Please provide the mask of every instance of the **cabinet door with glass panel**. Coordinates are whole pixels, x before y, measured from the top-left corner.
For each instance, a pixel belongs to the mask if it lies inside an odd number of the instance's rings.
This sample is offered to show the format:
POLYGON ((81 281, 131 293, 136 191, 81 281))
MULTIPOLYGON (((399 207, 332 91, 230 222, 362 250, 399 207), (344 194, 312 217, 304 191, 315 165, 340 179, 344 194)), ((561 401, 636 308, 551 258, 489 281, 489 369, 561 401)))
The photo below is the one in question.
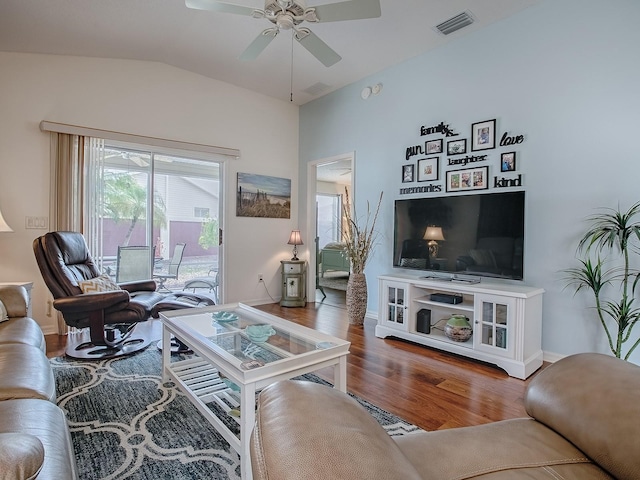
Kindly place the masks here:
POLYGON ((496 354, 509 357, 513 357, 514 348, 515 322, 515 308, 516 304, 515 299, 501 296, 484 295, 476 295, 475 307, 474 342, 474 348, 496 354))
POLYGON ((407 325, 408 315, 408 300, 407 296, 408 288, 408 283, 386 281, 382 281, 382 294, 380 300, 380 312, 383 312, 384 323, 388 326, 404 330, 408 329, 407 325))

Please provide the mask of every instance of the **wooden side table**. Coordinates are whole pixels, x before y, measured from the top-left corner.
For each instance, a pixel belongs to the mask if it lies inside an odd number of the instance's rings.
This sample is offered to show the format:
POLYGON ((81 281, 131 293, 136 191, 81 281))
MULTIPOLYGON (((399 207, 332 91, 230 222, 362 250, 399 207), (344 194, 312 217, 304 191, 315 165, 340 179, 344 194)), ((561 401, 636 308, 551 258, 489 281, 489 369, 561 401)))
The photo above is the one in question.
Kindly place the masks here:
POLYGON ((281 261, 282 267, 282 295, 280 305, 287 307, 302 307, 306 305, 306 261, 302 260, 287 260, 281 261))

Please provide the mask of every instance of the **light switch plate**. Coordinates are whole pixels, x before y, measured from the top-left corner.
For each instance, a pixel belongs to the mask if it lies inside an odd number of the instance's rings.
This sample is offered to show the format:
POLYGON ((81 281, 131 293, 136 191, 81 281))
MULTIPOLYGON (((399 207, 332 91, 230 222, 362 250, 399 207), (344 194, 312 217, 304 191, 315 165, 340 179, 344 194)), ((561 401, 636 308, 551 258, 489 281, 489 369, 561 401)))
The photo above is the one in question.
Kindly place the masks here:
POLYGON ((25 219, 25 229, 41 229, 48 230, 48 217, 26 216, 25 219))

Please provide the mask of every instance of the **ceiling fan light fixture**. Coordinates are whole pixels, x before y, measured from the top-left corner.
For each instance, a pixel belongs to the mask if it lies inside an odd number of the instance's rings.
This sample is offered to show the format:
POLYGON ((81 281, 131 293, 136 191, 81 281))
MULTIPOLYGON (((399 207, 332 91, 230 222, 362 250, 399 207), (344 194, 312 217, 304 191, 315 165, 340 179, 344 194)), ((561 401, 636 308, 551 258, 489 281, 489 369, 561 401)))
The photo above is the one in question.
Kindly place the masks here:
POLYGON ((286 13, 277 16, 276 21, 276 25, 280 28, 284 30, 289 30, 293 28, 295 24, 295 20, 294 19, 290 14, 286 13))

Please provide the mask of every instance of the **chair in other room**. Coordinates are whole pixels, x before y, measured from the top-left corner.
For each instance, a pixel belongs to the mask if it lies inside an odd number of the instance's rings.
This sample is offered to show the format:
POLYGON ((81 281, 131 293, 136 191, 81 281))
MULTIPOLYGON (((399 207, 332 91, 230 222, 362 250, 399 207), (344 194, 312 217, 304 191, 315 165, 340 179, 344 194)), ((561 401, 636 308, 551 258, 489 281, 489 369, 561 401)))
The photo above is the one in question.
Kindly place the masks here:
POLYGON ((158 280, 158 291, 171 292, 165 285, 165 282, 170 279, 178 280, 178 274, 186 245, 185 243, 179 243, 175 245, 173 254, 169 264, 167 272, 161 273, 154 273, 153 278, 158 280))
POLYGON ((200 298, 196 295, 165 295, 156 291, 156 281, 148 280, 116 284, 105 274, 100 273, 89 251, 83 235, 76 232, 50 232, 34 240, 33 245, 35 257, 45 283, 54 297, 53 307, 62 314, 66 324, 72 327, 89 330, 89 339, 81 333, 68 335, 66 354, 74 358, 95 359, 111 358, 136 352, 146 347, 151 340, 133 330, 136 325, 158 315, 160 311, 212 304, 210 300, 200 298))

